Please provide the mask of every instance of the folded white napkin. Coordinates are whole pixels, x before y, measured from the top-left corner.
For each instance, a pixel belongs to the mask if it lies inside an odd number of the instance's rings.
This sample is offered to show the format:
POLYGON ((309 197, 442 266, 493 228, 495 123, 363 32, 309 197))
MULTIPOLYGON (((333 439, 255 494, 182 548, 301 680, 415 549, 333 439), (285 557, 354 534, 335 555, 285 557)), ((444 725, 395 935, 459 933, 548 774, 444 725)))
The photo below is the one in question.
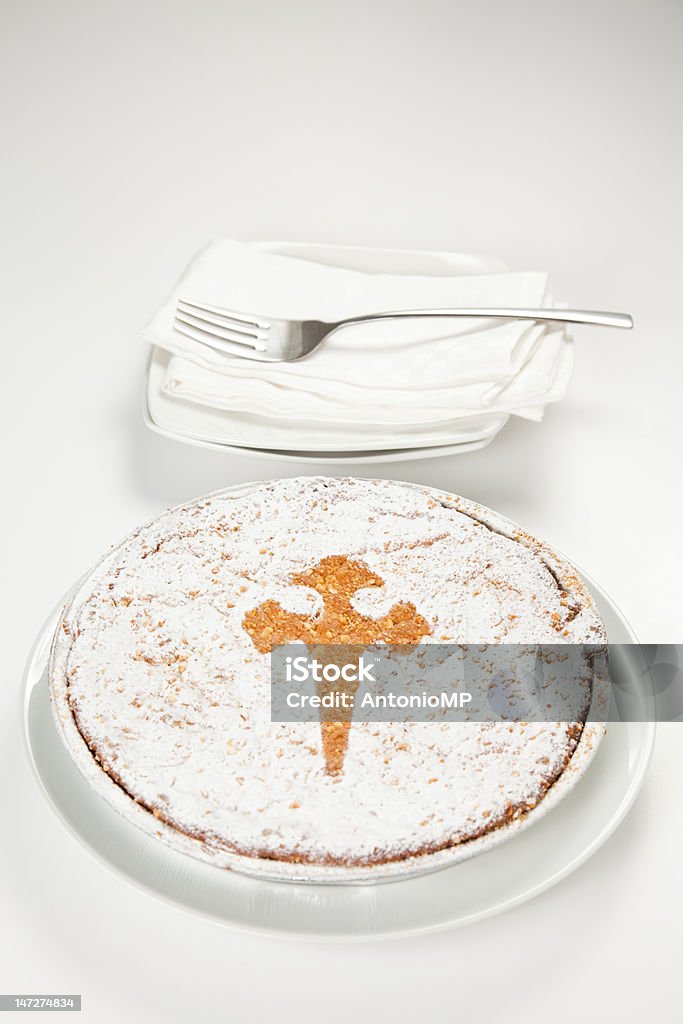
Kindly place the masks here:
POLYGON ((451 321, 421 319, 354 325, 333 335, 305 360, 291 363, 264 363, 231 355, 185 337, 173 328, 177 298, 267 316, 335 321, 348 316, 398 308, 461 306, 539 306, 551 304, 547 294, 547 274, 538 272, 419 276, 364 273, 270 252, 230 240, 215 240, 192 260, 179 282, 143 334, 148 341, 172 353, 161 388, 167 395, 221 410, 234 421, 235 436, 248 437, 254 446, 273 447, 290 444, 302 449, 346 443, 349 438, 376 448, 380 436, 405 445, 448 442, 481 416, 482 422, 511 413, 540 420, 545 403, 563 398, 571 374, 572 344, 563 327, 527 323, 459 319, 451 321))

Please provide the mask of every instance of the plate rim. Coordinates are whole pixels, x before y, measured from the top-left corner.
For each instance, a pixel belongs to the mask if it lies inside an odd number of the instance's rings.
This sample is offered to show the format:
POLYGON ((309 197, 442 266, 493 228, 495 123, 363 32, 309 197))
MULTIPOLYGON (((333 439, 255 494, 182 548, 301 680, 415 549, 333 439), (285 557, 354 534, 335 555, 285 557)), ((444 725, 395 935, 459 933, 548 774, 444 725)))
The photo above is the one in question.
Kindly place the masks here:
MULTIPOLYGON (((452 919, 358 933, 347 931, 327 933, 294 926, 275 927, 271 925, 228 920, 154 888, 131 875, 83 836, 67 817, 46 786, 33 753, 29 720, 30 697, 39 683, 34 680, 36 662, 42 660, 42 670, 37 679, 45 677, 53 628, 64 606, 63 599, 54 608, 43 624, 33 644, 23 672, 20 690, 23 746, 34 781, 57 820, 77 843, 109 871, 137 889, 165 905, 235 931, 283 940, 294 939, 306 942, 370 942, 404 938, 454 929, 495 916, 533 899, 571 875, 607 842, 627 816, 642 787, 654 747, 656 728, 654 722, 629 723, 640 727, 638 745, 626 788, 617 807, 588 845, 559 870, 517 895, 452 919)), ((638 642, 633 629, 616 605, 588 574, 578 569, 587 586, 612 608, 632 642, 638 642)), ((240 875, 236 876, 256 886, 277 887, 280 892, 297 889, 290 884, 240 875)), ((402 885, 410 885, 415 879, 408 878, 380 883, 382 888, 399 891, 402 885)), ((433 876, 445 877, 459 868, 459 863, 433 872, 433 876)), ((344 886, 325 887, 339 890, 364 888, 372 890, 373 886, 344 886)), ((122 819, 127 828, 136 829, 135 825, 122 819)), ((313 890, 318 886, 308 884, 303 887, 313 890)), ((611 729, 602 742, 608 743, 611 729)), ((53 721, 50 726, 58 733, 53 721)))

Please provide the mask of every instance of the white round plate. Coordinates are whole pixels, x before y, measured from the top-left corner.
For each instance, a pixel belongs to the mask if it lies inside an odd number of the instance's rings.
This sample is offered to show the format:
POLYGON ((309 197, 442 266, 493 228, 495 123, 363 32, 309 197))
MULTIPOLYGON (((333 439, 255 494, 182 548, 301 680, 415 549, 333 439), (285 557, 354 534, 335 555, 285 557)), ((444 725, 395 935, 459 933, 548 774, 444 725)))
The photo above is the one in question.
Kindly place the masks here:
MULTIPOLYGON (((368 939, 437 930, 478 920, 512 907, 548 889, 581 865, 601 846, 627 814, 642 783, 654 742, 655 725, 647 722, 611 723, 588 771, 558 805, 532 827, 483 854, 440 871, 414 878, 371 886, 325 886, 262 881, 222 870, 177 852, 150 837, 125 820, 91 789, 72 761, 54 726, 48 689, 47 664, 53 632, 62 609, 61 603, 41 630, 24 673, 24 726, 29 758, 41 788, 55 812, 72 834, 105 865, 148 893, 185 910, 237 928, 274 935, 322 939, 368 939)), ((605 623, 610 643, 635 643, 635 637, 623 617, 605 594, 583 573, 605 623)))

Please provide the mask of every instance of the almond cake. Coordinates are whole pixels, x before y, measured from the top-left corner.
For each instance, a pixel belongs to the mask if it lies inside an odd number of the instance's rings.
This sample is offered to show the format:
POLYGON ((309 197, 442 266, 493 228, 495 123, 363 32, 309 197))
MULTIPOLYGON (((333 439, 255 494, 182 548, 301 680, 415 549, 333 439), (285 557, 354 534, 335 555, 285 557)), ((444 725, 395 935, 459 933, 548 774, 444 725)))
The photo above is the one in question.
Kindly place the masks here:
POLYGON ((603 643, 606 633, 593 601, 576 571, 548 547, 492 511, 460 497, 420 486, 391 481, 312 477, 250 484, 217 492, 162 514, 115 547, 82 581, 64 611, 54 639, 50 665, 50 692, 58 729, 75 762, 99 793, 129 820, 172 847, 221 867, 276 879, 330 882, 379 880, 418 872, 473 855, 527 825, 558 800, 585 768, 605 727, 593 722, 271 722, 270 650, 283 643, 603 643))

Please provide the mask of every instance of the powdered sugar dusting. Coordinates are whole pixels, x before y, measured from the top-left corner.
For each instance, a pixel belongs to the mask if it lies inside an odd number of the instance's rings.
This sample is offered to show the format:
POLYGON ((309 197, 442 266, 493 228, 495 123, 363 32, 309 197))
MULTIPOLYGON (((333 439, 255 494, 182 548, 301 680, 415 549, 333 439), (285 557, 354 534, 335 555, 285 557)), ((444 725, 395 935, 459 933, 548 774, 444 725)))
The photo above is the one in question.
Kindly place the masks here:
POLYGON ((257 651, 243 627, 245 614, 269 599, 298 614, 319 614, 320 595, 290 582, 292 577, 327 557, 341 554, 362 562, 384 580, 384 587, 358 591, 353 603, 360 614, 379 618, 398 602, 411 602, 432 628, 427 642, 597 642, 605 635, 593 602, 569 565, 495 513, 458 498, 396 482, 312 478, 276 481, 220 492, 167 513, 138 531, 106 557, 81 586, 66 613, 54 647, 51 674, 53 700, 60 729, 77 763, 120 811, 173 845, 218 864, 250 870, 267 862, 268 873, 285 877, 348 877, 359 867, 407 858, 491 834, 492 827, 535 806, 572 758, 579 732, 561 724, 354 723, 342 775, 326 775, 318 725, 270 723, 270 657, 257 651))

